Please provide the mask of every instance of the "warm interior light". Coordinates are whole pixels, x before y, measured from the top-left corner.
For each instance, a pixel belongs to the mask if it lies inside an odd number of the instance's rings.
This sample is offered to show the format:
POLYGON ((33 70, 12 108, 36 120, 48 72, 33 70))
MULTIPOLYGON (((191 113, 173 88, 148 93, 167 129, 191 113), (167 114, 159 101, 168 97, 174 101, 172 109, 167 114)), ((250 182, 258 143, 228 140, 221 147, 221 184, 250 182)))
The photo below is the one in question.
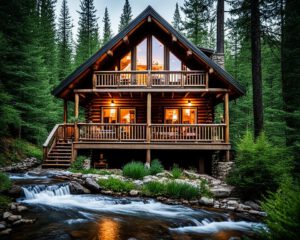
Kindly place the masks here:
POLYGON ((191 106, 192 105, 191 100, 188 100, 188 106, 191 106))
POLYGON ((173 113, 172 117, 173 121, 177 121, 178 120, 178 116, 175 109, 173 112, 173 113))
POLYGON ((111 100, 111 104, 109 105, 114 106, 115 106, 114 100, 111 100))

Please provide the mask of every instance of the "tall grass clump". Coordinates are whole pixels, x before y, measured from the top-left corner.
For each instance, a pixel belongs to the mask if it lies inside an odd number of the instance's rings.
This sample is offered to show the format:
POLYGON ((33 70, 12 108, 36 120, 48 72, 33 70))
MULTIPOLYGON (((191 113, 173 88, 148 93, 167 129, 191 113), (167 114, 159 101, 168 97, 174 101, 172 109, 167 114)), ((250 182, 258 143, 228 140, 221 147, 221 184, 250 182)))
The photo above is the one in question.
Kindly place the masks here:
POLYGON ((157 173, 161 173, 164 169, 163 165, 161 163, 158 159, 154 159, 151 163, 150 169, 148 170, 150 170, 150 174, 152 175, 156 175, 157 173))
POLYGON ((149 171, 144 165, 142 162, 138 162, 132 161, 134 162, 127 163, 123 168, 123 175, 130 178, 135 179, 143 179, 144 176, 149 175, 149 171))
POLYGON ((276 191, 282 181, 290 177, 292 159, 291 155, 286 147, 281 147, 272 145, 265 136, 264 133, 255 140, 253 136, 250 132, 246 132, 245 136, 240 141, 237 145, 237 156, 235 160, 235 164, 228 176, 227 181, 229 184, 234 185, 242 198, 247 199, 260 199, 269 191, 276 191))
POLYGON ((102 187, 107 190, 110 190, 116 192, 128 192, 133 189, 134 189, 135 185, 131 182, 125 181, 120 180, 120 179, 110 177, 107 179, 102 179, 98 180, 98 184, 102 187))
POLYGON ((7 190, 11 188, 12 184, 11 181, 8 176, 4 173, 1 173, 0 171, 0 210, 5 209, 7 206, 11 201, 11 199, 4 195, 2 193, 7 190))
POLYGON ((181 177, 182 175, 182 169, 178 167, 180 166, 176 165, 178 164, 174 164, 171 170, 171 172, 173 176, 173 178, 174 178, 176 179, 181 177))
POLYGON ((143 192, 147 195, 156 196, 160 195, 164 195, 165 193, 165 188, 166 188, 164 183, 156 182, 157 181, 152 181, 145 184, 144 184, 143 188, 143 192))
POLYGON ((83 169, 84 161, 84 160, 88 158, 85 156, 78 156, 75 161, 71 164, 70 169, 72 171, 81 170, 83 169))
POLYGON ((198 188, 186 183, 178 183, 174 181, 170 182, 169 181, 166 185, 166 195, 173 198, 181 198, 189 200, 196 198, 200 196, 200 192, 199 188, 198 188))

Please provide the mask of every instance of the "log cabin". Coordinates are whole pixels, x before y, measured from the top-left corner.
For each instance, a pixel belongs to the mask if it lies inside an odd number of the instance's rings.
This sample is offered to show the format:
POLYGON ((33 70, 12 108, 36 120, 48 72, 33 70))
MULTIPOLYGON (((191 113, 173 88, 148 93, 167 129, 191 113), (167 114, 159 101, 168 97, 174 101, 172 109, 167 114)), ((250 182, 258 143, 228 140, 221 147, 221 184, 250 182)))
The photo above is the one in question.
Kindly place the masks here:
POLYGON ((223 154, 228 160, 231 147, 229 136, 229 101, 242 96, 245 92, 243 87, 225 70, 223 65, 214 61, 216 55, 214 51, 196 46, 176 30, 153 9, 150 5, 124 29, 79 67, 53 90, 53 94, 64 101, 63 123, 57 124, 52 130, 44 144, 44 158, 43 167, 69 167, 71 162, 75 160, 79 151, 89 151, 92 155, 93 160, 104 154, 109 166, 116 166, 116 161, 120 166, 131 159, 142 160, 149 165, 152 159, 158 157, 162 162, 172 164, 179 157, 183 165, 188 166, 192 165, 202 172, 211 172, 211 156, 216 151, 223 154), (74 102, 74 115, 72 124, 68 122, 68 106, 70 102, 74 102), (218 118, 215 113, 216 105, 221 105, 224 113, 218 118))

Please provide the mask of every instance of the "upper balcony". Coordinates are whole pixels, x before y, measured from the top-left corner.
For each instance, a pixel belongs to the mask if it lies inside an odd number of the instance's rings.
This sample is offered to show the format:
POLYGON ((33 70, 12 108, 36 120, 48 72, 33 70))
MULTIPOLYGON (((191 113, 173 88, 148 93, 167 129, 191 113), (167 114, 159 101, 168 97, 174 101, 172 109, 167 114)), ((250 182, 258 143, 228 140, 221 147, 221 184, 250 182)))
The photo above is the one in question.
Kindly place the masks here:
POLYGON ((191 88, 195 87, 200 88, 208 88, 208 73, 203 71, 154 71, 148 70, 150 71, 95 71, 93 77, 93 89, 106 88, 191 88))

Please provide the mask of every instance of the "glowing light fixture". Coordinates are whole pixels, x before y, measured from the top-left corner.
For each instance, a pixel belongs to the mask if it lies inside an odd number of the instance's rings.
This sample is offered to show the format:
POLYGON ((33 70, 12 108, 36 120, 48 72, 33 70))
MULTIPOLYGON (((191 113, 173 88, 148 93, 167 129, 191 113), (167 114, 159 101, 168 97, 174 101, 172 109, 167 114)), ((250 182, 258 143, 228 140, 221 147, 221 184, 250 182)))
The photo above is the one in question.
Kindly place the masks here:
POLYGON ((114 100, 111 100, 111 105, 110 103, 111 106, 115 106, 115 104, 114 100))
POLYGON ((192 105, 191 100, 188 100, 188 106, 191 106, 192 105))

